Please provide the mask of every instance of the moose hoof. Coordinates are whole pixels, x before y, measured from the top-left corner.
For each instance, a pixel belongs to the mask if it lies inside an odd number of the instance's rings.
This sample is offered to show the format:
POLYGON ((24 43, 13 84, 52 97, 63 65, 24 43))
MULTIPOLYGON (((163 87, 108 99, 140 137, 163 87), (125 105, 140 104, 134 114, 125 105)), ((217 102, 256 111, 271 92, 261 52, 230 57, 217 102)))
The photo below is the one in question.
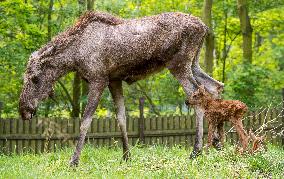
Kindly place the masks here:
POLYGON ((127 162, 127 161, 131 159, 131 153, 129 152, 125 152, 123 155, 123 160, 127 162))
POLYGON ((195 159, 196 158, 200 155, 201 155, 201 151, 192 151, 189 158, 191 159, 195 159))
POLYGON ((69 166, 72 167, 77 167, 79 165, 79 161, 76 157, 75 159, 72 157, 69 163, 69 166))

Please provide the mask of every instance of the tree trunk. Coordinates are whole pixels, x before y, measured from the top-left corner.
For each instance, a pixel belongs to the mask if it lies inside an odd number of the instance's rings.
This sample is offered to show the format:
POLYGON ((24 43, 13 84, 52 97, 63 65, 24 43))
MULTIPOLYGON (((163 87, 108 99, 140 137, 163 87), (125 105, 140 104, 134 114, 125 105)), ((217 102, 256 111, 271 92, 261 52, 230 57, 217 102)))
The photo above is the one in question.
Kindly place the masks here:
POLYGON ((248 9, 247 0, 239 0, 237 1, 238 5, 238 11, 240 22, 241 30, 243 38, 243 46, 242 44, 243 50, 243 58, 244 62, 251 63, 252 63, 252 32, 253 30, 250 23, 250 19, 248 13, 248 9))
POLYGON ((255 33, 255 50, 257 54, 259 51, 259 49, 262 44, 263 39, 259 32, 255 33))
POLYGON ((182 106, 183 108, 182 103, 180 103, 178 104, 180 115, 183 115, 182 108, 182 106))
MULTIPOLYGON (((49 3, 48 14, 47 21, 48 19, 47 30, 47 40, 50 41, 51 41, 52 34, 51 36, 52 30, 52 14, 53 4, 54 4, 53 0, 50 0, 49 3)), ((45 107, 44 116, 47 117, 48 117, 50 109, 51 103, 50 105, 50 101, 47 101, 45 107)), ((24 2, 27 3, 27 1, 24 2)))
POLYGON ((137 83, 136 83, 140 90, 139 91, 145 96, 149 103, 153 112, 157 115, 158 115, 159 117, 160 113, 156 108, 156 107, 151 98, 143 88, 141 84, 137 83))
POLYGON ((51 35, 52 37, 51 32, 52 31, 51 27, 52 29, 51 25, 51 21, 52 19, 51 18, 53 6, 53 0, 50 0, 49 4, 48 15, 48 25, 47 29, 48 33, 47 31, 47 38, 49 42, 51 39, 51 35))
POLYGON ((75 117, 79 117, 80 113, 80 105, 81 89, 81 85, 80 87, 81 81, 80 76, 77 72, 74 74, 73 89, 73 104, 72 115, 70 116, 75 117))
POLYGON ((145 101, 144 97, 140 97, 139 100, 139 106, 140 116, 138 120, 139 127, 138 131, 139 129, 139 142, 142 144, 144 144, 145 140, 144 131, 145 127, 144 124, 145 126, 144 122, 145 124, 144 113, 144 105, 145 101))
POLYGON ((81 15, 86 9, 86 0, 78 0, 78 5, 79 15, 81 15))
POLYGON ((213 0, 204 0, 203 17, 204 22, 209 28, 209 32, 205 40, 205 57, 204 61, 205 67, 207 73, 212 76, 213 72, 213 63, 214 55, 213 57, 214 47, 214 35, 212 27, 212 6, 213 0))
POLYGON ((0 120, 1 118, 2 111, 4 107, 4 104, 1 100, 0 103, 0 120))
POLYGON ((224 15, 224 19, 225 17, 224 22, 225 20, 224 29, 223 42, 222 57, 223 66, 222 71, 222 81, 224 84, 225 80, 226 76, 225 77, 226 73, 225 75, 226 66, 227 50, 226 51, 227 47, 227 20, 228 12, 225 8, 224 15))
POLYGON ((94 8, 94 1, 96 0, 87 0, 87 10, 93 10, 94 8))

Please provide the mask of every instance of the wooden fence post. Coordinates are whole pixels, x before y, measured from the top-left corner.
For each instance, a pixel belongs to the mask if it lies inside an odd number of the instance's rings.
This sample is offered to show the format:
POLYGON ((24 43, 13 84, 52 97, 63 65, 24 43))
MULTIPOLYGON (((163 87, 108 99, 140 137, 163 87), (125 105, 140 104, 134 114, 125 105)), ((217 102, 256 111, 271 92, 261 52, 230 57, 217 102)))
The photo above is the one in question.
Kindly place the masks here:
POLYGON ((144 104, 145 100, 144 97, 140 97, 142 98, 139 98, 139 106, 140 116, 138 121, 139 140, 141 144, 144 144, 145 143, 145 139, 144 132, 145 127, 144 122, 145 124, 144 113, 144 104))

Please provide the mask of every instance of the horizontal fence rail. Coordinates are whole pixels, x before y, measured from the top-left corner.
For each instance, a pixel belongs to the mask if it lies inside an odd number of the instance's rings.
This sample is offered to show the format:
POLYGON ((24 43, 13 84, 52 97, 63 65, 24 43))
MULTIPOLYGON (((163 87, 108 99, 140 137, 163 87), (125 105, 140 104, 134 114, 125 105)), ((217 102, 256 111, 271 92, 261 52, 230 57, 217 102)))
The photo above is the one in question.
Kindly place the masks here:
MULTIPOLYGON (((0 153, 8 153, 13 152, 17 153, 28 152, 32 152, 39 153, 47 151, 55 151, 64 147, 69 147, 74 145, 78 139, 80 128, 80 119, 76 118, 71 119, 37 118, 30 121, 23 121, 19 119, 0 119, 0 153)), ((131 118, 127 120, 127 126, 130 145, 135 145, 139 140, 148 145, 157 144, 161 144, 169 146, 178 145, 193 146, 195 135, 195 120, 194 116, 158 116, 160 117, 142 118, 131 118)), ((284 126, 283 109, 260 110, 248 113, 243 122, 247 130, 251 128, 262 135, 266 132, 267 140, 276 145, 284 145, 283 130, 284 126)), ((121 146, 121 134, 117 122, 115 118, 102 118, 93 120, 87 134, 86 141, 91 144, 97 146, 121 146)), ((235 143, 238 139, 235 131, 229 122, 225 124, 226 134, 226 141, 235 143)), ((207 123, 205 119, 204 124, 204 139, 206 139, 207 129, 207 123)))

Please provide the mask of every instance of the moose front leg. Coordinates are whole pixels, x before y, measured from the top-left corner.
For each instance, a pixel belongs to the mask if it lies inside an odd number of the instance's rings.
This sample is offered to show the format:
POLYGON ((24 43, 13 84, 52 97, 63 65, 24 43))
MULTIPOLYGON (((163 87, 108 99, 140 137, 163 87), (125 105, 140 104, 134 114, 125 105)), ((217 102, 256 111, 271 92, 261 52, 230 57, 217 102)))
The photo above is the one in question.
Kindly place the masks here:
POLYGON ((123 93, 122 85, 122 81, 112 81, 111 83, 110 81, 109 87, 112 97, 113 98, 116 111, 116 114, 119 126, 122 134, 123 152, 123 158, 126 162, 130 156, 129 148, 128 143, 128 139, 126 125, 126 120, 125 109, 123 93))
POLYGON ((74 153, 72 157, 71 156, 70 165, 72 166, 76 166, 79 164, 79 160, 82 148, 83 148, 84 143, 87 132, 88 129, 92 121, 92 116, 95 111, 97 107, 101 96, 103 91, 106 86, 104 82, 95 82, 89 84, 89 89, 88 100, 84 113, 82 122, 80 128, 80 136, 74 153))

